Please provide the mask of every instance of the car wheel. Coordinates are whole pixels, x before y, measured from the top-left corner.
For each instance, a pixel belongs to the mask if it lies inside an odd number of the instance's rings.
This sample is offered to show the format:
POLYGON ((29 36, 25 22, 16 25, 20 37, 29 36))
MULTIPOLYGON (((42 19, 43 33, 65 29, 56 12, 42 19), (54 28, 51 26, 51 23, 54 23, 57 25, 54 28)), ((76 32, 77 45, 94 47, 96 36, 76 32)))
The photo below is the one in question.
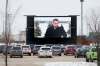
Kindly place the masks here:
POLYGON ((36 53, 33 53, 33 57, 35 54, 36 53))
POLYGON ((61 56, 61 54, 58 55, 61 56))
POLYGON ((37 56, 40 58, 41 58, 41 56, 37 56))
POLYGON ((19 56, 22 58, 23 58, 23 55, 19 56))
POLYGON ((75 56, 78 58, 79 58, 79 55, 75 56))
POLYGON ((49 56, 49 58, 52 58, 52 56, 49 56))
POLYGON ((90 59, 86 58, 86 62, 89 62, 89 60, 90 59))
POLYGON ((63 54, 66 55, 65 51, 63 54))
POLYGON ((93 59, 90 58, 90 62, 93 62, 93 59))
POLYGON ((90 62, 93 62, 93 60, 90 60, 90 62))
POLYGON ((67 52, 65 55, 67 56, 67 52))
POLYGON ((84 55, 84 59, 86 56, 87 55, 84 55))
POLYGON ((31 53, 29 53, 29 56, 31 56, 31 53))
POLYGON ((12 58, 12 55, 9 57, 12 58))
POLYGON ((76 58, 76 54, 75 52, 74 58, 76 58))

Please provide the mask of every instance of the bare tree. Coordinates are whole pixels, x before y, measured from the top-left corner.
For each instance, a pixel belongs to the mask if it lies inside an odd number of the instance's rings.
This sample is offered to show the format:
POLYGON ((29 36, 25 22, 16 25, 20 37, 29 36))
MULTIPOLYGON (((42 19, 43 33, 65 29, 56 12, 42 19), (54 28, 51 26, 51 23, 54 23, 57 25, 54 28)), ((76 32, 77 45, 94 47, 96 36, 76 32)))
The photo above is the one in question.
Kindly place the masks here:
POLYGON ((100 23, 100 13, 95 11, 96 10, 91 10, 90 16, 88 13, 86 17, 87 25, 89 28, 90 32, 95 32, 93 33, 100 32, 100 25, 99 27, 100 23))
POLYGON ((12 30, 12 26, 14 23, 14 21, 19 12, 20 8, 21 10, 21 4, 16 10, 14 13, 8 13, 8 18, 9 24, 8 22, 9 31, 9 35, 8 33, 9 37, 9 42, 10 42, 14 39, 11 37, 12 33, 11 28, 12 30))
MULTIPOLYGON (((6 24, 8 24, 7 28, 8 26, 8 31, 9 35, 8 33, 9 39, 9 43, 12 39, 13 41, 13 38, 11 38, 12 33, 11 29, 12 31, 12 27, 14 23, 14 21, 20 11, 21 7, 22 9, 22 4, 21 6, 20 4, 18 8, 16 8, 15 12, 11 13, 13 12, 9 13, 11 12, 7 11, 7 21, 8 23, 6 24)), ((0 10, 1 17, 3 25, 2 40, 4 41, 5 33, 4 35, 5 31, 5 12, 4 12, 0 10)))

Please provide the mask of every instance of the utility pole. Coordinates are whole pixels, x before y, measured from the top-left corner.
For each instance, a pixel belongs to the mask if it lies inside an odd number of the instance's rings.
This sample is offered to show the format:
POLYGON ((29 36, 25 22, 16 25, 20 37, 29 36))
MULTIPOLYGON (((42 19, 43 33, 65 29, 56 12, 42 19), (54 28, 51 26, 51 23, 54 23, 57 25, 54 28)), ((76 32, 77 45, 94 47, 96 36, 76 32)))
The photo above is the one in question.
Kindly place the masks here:
POLYGON ((83 37, 82 39, 83 33, 83 4, 84 0, 80 0, 81 4, 81 36, 80 34, 81 43, 82 45, 82 41, 83 37))
POLYGON ((9 42, 8 31, 9 31, 8 24, 8 0, 6 0, 6 4, 5 11, 5 40, 6 48, 5 61, 5 66, 8 66, 8 62, 7 64, 8 61, 7 60, 7 52, 8 54, 7 49, 9 42))
POLYGON ((83 4, 84 0, 80 0, 81 4, 81 37, 83 34, 83 4))

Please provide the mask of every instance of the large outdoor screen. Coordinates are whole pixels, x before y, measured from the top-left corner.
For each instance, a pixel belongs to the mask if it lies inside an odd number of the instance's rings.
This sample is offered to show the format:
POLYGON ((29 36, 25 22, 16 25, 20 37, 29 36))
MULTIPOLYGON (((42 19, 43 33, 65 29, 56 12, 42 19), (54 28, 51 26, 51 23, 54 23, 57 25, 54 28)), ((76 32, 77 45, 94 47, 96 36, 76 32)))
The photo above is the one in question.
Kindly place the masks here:
POLYGON ((70 38, 71 36, 71 17, 34 17, 34 38, 70 38))
POLYGON ((77 34, 76 30, 77 16, 73 15, 75 16, 27 16, 27 26, 26 41, 28 43, 29 43, 33 44, 31 43, 35 44, 33 43, 38 44, 44 44, 46 43, 51 44, 56 43, 54 44, 59 43, 73 43, 77 40, 75 40, 76 38, 76 34, 77 34))

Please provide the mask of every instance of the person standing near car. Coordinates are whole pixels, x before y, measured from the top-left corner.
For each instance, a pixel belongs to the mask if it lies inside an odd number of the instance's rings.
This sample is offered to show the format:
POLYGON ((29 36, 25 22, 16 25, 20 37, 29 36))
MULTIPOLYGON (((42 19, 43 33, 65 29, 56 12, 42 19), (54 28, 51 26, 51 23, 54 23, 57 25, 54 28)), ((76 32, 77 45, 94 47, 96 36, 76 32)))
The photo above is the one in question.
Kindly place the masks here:
POLYGON ((60 23, 58 19, 53 19, 52 24, 52 25, 47 28, 45 35, 46 38, 66 38, 67 36, 67 35, 63 27, 60 23))

